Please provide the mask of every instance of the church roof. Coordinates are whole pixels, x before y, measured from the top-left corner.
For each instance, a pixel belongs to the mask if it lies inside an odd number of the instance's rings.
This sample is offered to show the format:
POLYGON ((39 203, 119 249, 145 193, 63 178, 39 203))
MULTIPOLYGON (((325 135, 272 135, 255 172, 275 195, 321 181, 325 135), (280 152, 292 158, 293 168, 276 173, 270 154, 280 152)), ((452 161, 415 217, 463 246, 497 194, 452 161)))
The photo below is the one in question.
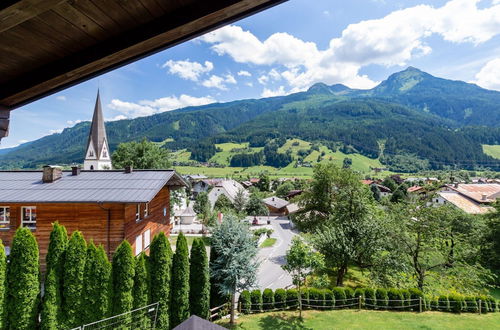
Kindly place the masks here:
POLYGON ((86 149, 86 153, 88 151, 90 143, 93 142, 93 148, 96 154, 96 159, 100 159, 101 152, 104 144, 106 144, 107 149, 109 150, 107 143, 107 138, 101 104, 99 91, 98 90, 92 121, 88 140, 86 149))

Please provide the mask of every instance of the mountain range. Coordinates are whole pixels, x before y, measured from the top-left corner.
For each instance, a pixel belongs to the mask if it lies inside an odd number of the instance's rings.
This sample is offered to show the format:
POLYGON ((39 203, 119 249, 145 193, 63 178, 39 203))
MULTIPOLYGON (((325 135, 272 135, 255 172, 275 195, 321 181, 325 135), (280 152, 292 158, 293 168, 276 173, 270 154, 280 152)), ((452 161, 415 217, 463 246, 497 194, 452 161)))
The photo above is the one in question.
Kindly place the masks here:
MULTIPOLYGON (((248 142, 255 147, 290 138, 299 138, 312 142, 320 142, 332 149, 341 147, 344 152, 360 153, 371 158, 379 158, 382 163, 395 170, 406 171, 423 169, 462 168, 470 169, 485 168, 500 169, 500 161, 484 154, 482 144, 500 144, 500 92, 484 89, 474 84, 438 78, 410 66, 405 70, 392 75, 371 90, 354 89, 338 84, 330 86, 322 83, 315 84, 306 91, 279 97, 243 100, 192 107, 161 113, 151 116, 106 123, 110 147, 113 151, 119 143, 145 138, 158 142, 164 142, 164 147, 174 150, 185 148, 192 152, 191 157, 199 161, 207 161, 215 151, 214 144, 226 142, 248 142), (408 168, 407 164, 419 165, 408 168)), ((82 163, 90 122, 83 122, 61 132, 22 145, 0 154, 0 168, 36 168, 46 164, 82 163)))

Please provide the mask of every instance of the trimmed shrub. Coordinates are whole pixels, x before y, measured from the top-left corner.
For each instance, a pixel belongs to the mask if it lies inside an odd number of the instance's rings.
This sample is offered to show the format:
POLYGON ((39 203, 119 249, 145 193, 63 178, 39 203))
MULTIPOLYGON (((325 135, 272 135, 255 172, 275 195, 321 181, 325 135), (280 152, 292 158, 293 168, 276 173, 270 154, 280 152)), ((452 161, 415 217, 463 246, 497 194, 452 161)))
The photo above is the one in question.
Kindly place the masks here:
POLYGON ((286 290, 282 289, 276 289, 274 293, 274 296, 275 308, 280 309, 284 309, 286 306, 286 302, 285 304, 286 298, 286 290))
POLYGON ((155 302, 159 302, 158 306, 157 323, 156 328, 163 330, 169 329, 170 282, 172 255, 170 244, 165 234, 162 232, 154 236, 154 237, 150 247, 150 276, 151 282, 154 286, 154 290, 151 290, 151 301, 155 302))
POLYGON ((190 284, 189 282, 190 294, 189 296, 191 315, 196 315, 207 320, 209 318, 210 300, 209 293, 210 295, 210 285, 209 264, 206 249, 203 240, 200 238, 195 238, 191 249, 190 268, 190 284))
POLYGON ((485 296, 477 296, 475 297, 478 304, 478 309, 480 306, 481 313, 488 313, 489 309, 489 305, 485 296))
POLYGON ((239 302, 241 307, 241 312, 245 314, 250 314, 251 312, 251 296, 250 291, 246 290, 242 291, 239 298, 239 302))
MULTIPOLYGON (((150 283, 147 264, 147 257, 144 253, 140 253, 135 259, 135 272, 133 292, 133 305, 134 309, 142 307, 148 305, 150 298, 150 283)), ((134 315, 133 320, 134 324, 137 328, 146 329, 151 327, 150 321, 147 315, 146 311, 139 313, 135 313, 139 315, 134 315)))
POLYGON ((430 310, 437 311, 439 311, 439 304, 438 297, 431 297, 430 296, 429 301, 430 310))
POLYGON ((333 293, 332 290, 328 289, 324 289, 323 292, 325 299, 325 306, 331 307, 335 306, 335 298, 333 293))
POLYGON ((425 302, 423 299, 423 294, 421 291, 421 290, 415 288, 411 288, 407 291, 409 291, 411 302, 410 300, 410 305, 417 305, 417 306, 411 308, 411 310, 416 311, 420 310, 418 304, 421 302, 419 301, 422 297, 422 310, 425 310, 425 302))
POLYGON ((400 291, 403 297, 404 301, 404 306, 406 306, 407 307, 403 309, 406 310, 411 310, 411 308, 409 306, 414 304, 415 302, 411 303, 413 302, 409 299, 411 299, 411 295, 408 289, 400 289, 400 291))
MULTIPOLYGON (((130 243, 125 239, 117 248, 113 256, 112 267, 112 315, 117 315, 131 311, 133 307, 133 290, 135 271, 135 261, 130 243)), ((131 322, 131 315, 125 315, 120 318, 120 322, 127 323, 131 322)))
POLYGON ((345 307, 340 307, 346 305, 346 294, 344 288, 340 287, 334 287, 332 290, 335 300, 335 306, 338 307, 344 308, 345 307))
POLYGON ((489 307, 489 311, 492 312, 497 312, 498 310, 498 304, 496 300, 493 297, 489 296, 486 299, 488 303, 489 307))
POLYGON ((475 297, 471 296, 467 296, 464 298, 465 304, 464 310, 467 312, 476 313, 478 312, 478 304, 475 297))
POLYGON ((459 313, 464 309, 465 305, 465 301, 463 296, 454 294, 455 295, 449 295, 449 298, 448 296, 450 311, 455 313, 459 313))
POLYGON ((380 289, 376 289, 376 295, 377 305, 377 309, 386 309, 388 305, 388 294, 387 290, 383 288, 378 288, 380 289))
POLYGON ((309 291, 309 301, 310 305, 315 306, 320 306, 318 307, 311 307, 313 308, 317 308, 322 309, 322 308, 325 304, 325 298, 324 291, 320 289, 316 288, 311 288, 309 291))
POLYGON ((57 308, 58 304, 57 289, 57 280, 55 274, 55 269, 50 269, 46 275, 46 278, 44 284, 44 292, 42 309, 41 314, 41 321, 40 328, 43 330, 48 330, 57 329, 60 327, 58 317, 57 308))
POLYGON ((189 318, 190 314, 189 301, 189 250, 186 238, 181 231, 177 238, 176 249, 172 263, 171 287, 170 324, 171 328, 174 328, 185 320, 189 318))
POLYGON ((308 309, 311 307, 307 306, 303 306, 305 305, 309 305, 310 304, 309 299, 309 289, 307 288, 302 288, 300 292, 301 300, 303 307, 303 309, 308 309))
POLYGON ((289 310, 290 309, 294 310, 298 308, 298 291, 295 289, 289 289, 287 290, 286 291, 286 306, 289 310))
POLYGON ((269 311, 274 309, 274 293, 272 289, 268 288, 267 288, 263 291, 262 298, 263 310, 265 311, 269 311))
POLYGON ((375 289, 370 288, 366 288, 364 291, 365 295, 365 304, 371 305, 373 306, 364 306, 368 309, 374 309, 377 304, 376 297, 376 293, 375 289))
POLYGON ((262 310, 262 305, 263 301, 262 294, 260 290, 253 290, 251 293, 251 302, 252 306, 251 308, 252 312, 261 312, 262 310))
MULTIPOLYGON (((357 302, 355 303, 359 304, 359 297, 361 297, 361 302, 363 305, 364 301, 365 293, 365 289, 363 288, 356 288, 354 291, 354 297, 356 300, 352 302, 357 302)), ((358 306, 360 305, 355 305, 358 306)))
POLYGON ((351 299, 356 298, 354 294, 354 290, 353 289, 349 287, 346 287, 344 288, 347 302, 347 304, 350 304, 354 301, 351 299))
POLYGON ((401 311, 403 306, 404 306, 404 297, 400 290, 395 288, 392 288, 387 290, 388 300, 388 306, 393 308, 390 309, 401 311))
POLYGON ((439 311, 448 311, 450 310, 449 299, 448 301, 448 296, 444 295, 442 295, 438 297, 438 306, 437 306, 439 311))

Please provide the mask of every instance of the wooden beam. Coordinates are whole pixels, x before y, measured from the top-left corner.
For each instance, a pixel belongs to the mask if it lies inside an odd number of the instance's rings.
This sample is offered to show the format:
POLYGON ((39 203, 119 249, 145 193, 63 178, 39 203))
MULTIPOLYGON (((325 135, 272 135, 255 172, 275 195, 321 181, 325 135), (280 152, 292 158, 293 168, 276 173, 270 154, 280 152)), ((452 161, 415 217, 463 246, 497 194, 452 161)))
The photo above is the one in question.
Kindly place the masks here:
POLYGON ((11 111, 0 108, 0 142, 2 138, 8 136, 9 128, 9 122, 10 112, 11 111))
POLYGON ((197 1, 193 4, 185 6, 173 11, 135 29, 101 42, 80 52, 51 63, 0 85, 0 104, 13 109, 91 78, 183 42, 257 12, 287 0, 212 0, 210 1, 197 1))
POLYGON ((12 28, 42 13, 47 11, 56 6, 68 0, 21 0, 23 1, 11 2, 9 7, 3 8, 0 12, 0 33, 12 28))

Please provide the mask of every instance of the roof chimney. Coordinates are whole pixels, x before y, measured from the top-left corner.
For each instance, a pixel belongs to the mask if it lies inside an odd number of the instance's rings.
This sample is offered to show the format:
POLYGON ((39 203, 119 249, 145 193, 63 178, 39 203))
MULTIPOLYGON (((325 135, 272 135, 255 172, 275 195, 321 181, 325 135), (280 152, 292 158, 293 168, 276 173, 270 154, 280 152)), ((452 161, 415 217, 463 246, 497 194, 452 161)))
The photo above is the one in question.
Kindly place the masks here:
POLYGON ((132 173, 133 171, 133 166, 131 165, 127 165, 129 166, 125 166, 125 173, 128 174, 132 173))
POLYGON ((482 198, 481 199, 482 201, 486 201, 487 199, 487 194, 482 194, 482 198))
POLYGON ((51 183, 61 178, 62 176, 62 170, 59 166, 55 166, 47 165, 43 167, 43 175, 42 179, 43 183, 51 183))
POLYGON ((72 171, 72 176, 76 176, 80 174, 81 169, 80 166, 73 166, 71 167, 72 171))

